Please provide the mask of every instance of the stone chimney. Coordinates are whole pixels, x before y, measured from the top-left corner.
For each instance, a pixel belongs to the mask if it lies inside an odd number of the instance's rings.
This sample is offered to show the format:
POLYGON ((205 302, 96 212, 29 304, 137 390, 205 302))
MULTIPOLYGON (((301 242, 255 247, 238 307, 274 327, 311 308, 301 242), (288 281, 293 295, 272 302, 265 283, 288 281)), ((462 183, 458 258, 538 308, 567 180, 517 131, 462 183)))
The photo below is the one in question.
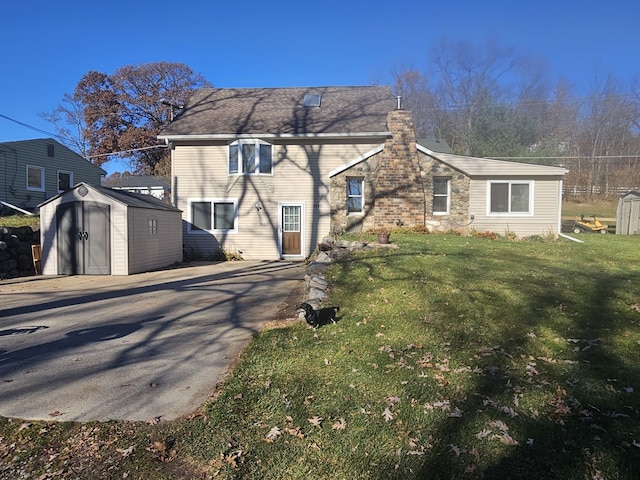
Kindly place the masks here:
POLYGON ((416 140, 411 112, 399 109, 390 112, 387 117, 387 127, 392 135, 385 142, 376 184, 374 223, 375 228, 385 227, 392 228, 400 224, 405 227, 424 226, 425 218, 425 194, 421 176, 420 165, 416 147, 416 140))

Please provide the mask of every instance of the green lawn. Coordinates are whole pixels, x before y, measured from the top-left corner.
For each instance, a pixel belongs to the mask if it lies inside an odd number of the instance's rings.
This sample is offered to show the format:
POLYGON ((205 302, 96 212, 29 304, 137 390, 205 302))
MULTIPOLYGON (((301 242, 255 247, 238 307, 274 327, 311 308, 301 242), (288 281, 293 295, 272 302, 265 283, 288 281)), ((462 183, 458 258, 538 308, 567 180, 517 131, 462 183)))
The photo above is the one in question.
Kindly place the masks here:
POLYGON ((584 235, 585 243, 490 240, 449 235, 391 235, 398 248, 362 252, 330 267, 331 303, 341 305, 339 322, 314 331, 298 320, 280 321, 254 338, 219 391, 194 418, 152 425, 111 422, 84 425, 0 420, 0 478, 11 464, 32 472, 36 478, 49 472, 77 473, 78 454, 95 471, 94 478, 123 478, 362 479, 475 479, 506 478, 609 479, 637 478, 640 466, 640 237, 584 235))

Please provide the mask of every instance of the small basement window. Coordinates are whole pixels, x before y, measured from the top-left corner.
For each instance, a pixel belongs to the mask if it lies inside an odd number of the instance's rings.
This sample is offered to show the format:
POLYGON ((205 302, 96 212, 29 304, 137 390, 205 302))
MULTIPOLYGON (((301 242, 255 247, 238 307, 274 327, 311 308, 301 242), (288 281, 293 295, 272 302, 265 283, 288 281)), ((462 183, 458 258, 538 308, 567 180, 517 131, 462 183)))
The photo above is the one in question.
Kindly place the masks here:
POLYGON ((319 94, 306 94, 304 97, 304 108, 320 107, 321 103, 321 95, 319 94))

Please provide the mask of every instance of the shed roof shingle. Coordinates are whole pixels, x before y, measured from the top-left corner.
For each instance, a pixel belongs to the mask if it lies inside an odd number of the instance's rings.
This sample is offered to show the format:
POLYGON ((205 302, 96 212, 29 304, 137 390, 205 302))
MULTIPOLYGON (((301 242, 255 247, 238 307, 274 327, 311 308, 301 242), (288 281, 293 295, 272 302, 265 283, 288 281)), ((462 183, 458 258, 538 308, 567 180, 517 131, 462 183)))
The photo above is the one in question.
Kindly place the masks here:
POLYGON ((249 135, 299 136, 325 134, 355 134, 387 132, 386 119, 388 112, 395 108, 395 100, 389 87, 377 86, 358 87, 315 87, 293 88, 203 89, 195 93, 174 121, 165 127, 160 137, 168 139, 184 136, 226 135, 230 136, 249 135), (308 94, 321 94, 321 107, 304 107, 304 97, 308 94))

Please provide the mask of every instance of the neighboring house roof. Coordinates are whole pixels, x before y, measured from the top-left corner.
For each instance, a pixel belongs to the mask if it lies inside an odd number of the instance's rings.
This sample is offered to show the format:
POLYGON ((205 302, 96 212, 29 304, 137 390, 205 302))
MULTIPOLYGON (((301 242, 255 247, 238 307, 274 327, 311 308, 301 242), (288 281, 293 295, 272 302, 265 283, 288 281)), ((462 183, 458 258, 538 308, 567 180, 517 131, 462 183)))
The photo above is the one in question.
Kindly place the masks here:
POLYGON ((164 140, 254 137, 284 137, 365 135, 388 136, 386 122, 387 114, 396 107, 396 101, 389 87, 377 86, 351 87, 261 88, 233 89, 206 88, 195 93, 174 121, 165 127, 159 138, 164 140), (320 106, 304 107, 305 95, 320 95, 320 106))
POLYGON ((111 178, 107 179, 108 185, 104 185, 102 186, 115 187, 158 187, 169 188, 169 183, 167 179, 148 175, 142 176, 133 175, 131 176, 125 176, 117 178, 111 178))
POLYGON ((432 151, 437 152, 444 153, 448 153, 452 154, 453 152, 450 147, 446 140, 442 139, 437 139, 430 138, 426 139, 416 139, 416 143, 432 151))
MULTIPOLYGON (((70 191, 76 190, 81 187, 92 189, 104 195, 109 197, 118 202, 127 206, 140 208, 157 209, 173 211, 180 211, 180 210, 165 202, 155 197, 149 195, 130 192, 123 190, 117 190, 105 187, 90 185, 82 182, 75 185, 70 191)), ((63 195, 68 194, 68 192, 62 192, 37 206, 40 207, 45 205, 63 195)))
POLYGON ((562 176, 568 172, 566 168, 533 164, 474 157, 435 152, 418 144, 417 146, 418 150, 428 155, 433 157, 459 171, 471 177, 476 176, 508 176, 555 175, 562 176))

